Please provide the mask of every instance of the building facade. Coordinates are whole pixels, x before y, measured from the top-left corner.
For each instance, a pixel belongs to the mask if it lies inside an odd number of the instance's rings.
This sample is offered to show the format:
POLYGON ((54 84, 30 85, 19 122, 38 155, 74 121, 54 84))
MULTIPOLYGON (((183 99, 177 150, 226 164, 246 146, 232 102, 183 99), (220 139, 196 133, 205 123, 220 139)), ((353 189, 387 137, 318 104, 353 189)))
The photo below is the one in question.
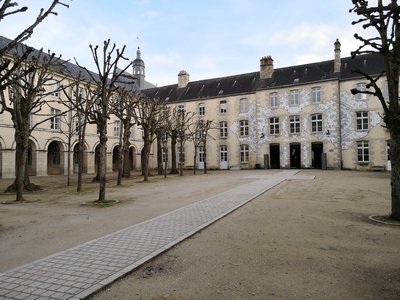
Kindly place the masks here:
MULTIPOLYGON (((383 124, 381 106, 377 98, 364 94, 352 95, 351 90, 357 88, 362 90, 367 88, 366 80, 352 71, 358 69, 375 76, 383 71, 383 65, 379 56, 371 55, 359 56, 353 59, 340 57, 340 44, 337 40, 334 45, 333 60, 274 69, 272 57, 263 57, 260 61, 260 70, 250 73, 190 82, 188 73, 184 71, 179 72, 177 84, 160 87, 155 87, 145 80, 145 69, 139 47, 132 72, 138 80, 136 84, 148 97, 166 100, 171 107, 195 113, 198 118, 212 121, 213 125, 209 133, 206 149, 194 146, 191 142, 187 142, 183 150, 185 167, 192 167, 195 148, 198 153, 197 157, 199 169, 204 166, 204 152, 207 153, 207 167, 214 169, 284 168, 353 169, 359 170, 388 169, 388 145, 389 135, 383 124)), ((78 138, 73 136, 69 144, 66 133, 73 116, 66 114, 43 123, 31 133, 29 148, 29 174, 35 176, 66 174, 70 154, 70 168, 72 172, 77 172, 77 160, 78 138)), ((5 112, 0 115, 0 178, 13 178, 15 174, 15 152, 14 131, 10 116, 5 112)), ((121 123, 116 117, 111 117, 108 127, 107 168, 109 172, 117 170, 121 123)), ((85 146, 85 173, 95 173, 97 157, 98 135, 95 125, 88 125, 85 146)), ((131 142, 130 161, 132 170, 140 170, 141 153, 143 146, 141 128, 134 126, 131 132, 131 142)), ((41 112, 48 116, 65 109, 61 105, 41 112)), ((150 166, 156 167, 156 148, 153 144, 150 166)), ((378 84, 387 95, 386 81, 384 76, 379 79, 378 84)), ((49 96, 56 99, 64 95, 55 93, 49 96)), ((42 117, 33 115, 31 122, 35 122, 42 117)), ((77 66, 69 63, 68 67, 73 71, 77 66)), ((7 41, 4 37, 0 42, 7 41)))

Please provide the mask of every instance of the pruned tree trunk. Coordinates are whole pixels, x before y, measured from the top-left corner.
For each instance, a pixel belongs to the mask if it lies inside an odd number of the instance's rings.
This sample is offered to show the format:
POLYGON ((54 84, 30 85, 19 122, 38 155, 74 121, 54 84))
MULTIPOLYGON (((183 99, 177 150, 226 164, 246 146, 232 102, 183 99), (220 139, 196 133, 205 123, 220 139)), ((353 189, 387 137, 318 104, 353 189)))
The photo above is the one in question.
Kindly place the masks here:
POLYGON ((391 154, 391 209, 391 218, 393 219, 400 220, 400 133, 391 133, 391 144, 390 148, 391 154))
POLYGON ((148 181, 149 177, 149 160, 150 148, 149 141, 148 141, 144 143, 143 154, 144 154, 143 163, 143 171, 144 181, 148 181))
POLYGON ((199 148, 195 147, 194 155, 193 166, 193 173, 195 176, 196 172, 197 156, 197 149, 199 148))
POLYGON ((176 151, 177 138, 176 134, 172 134, 171 137, 171 167, 170 174, 178 174, 177 166, 176 151))
POLYGON ((161 135, 159 135, 159 137, 157 139, 157 165, 158 175, 163 175, 164 168, 163 167, 163 159, 162 155, 163 151, 162 148, 163 150, 161 143, 161 135))
POLYGON ((106 182, 106 160, 107 142, 108 138, 107 137, 107 133, 105 128, 107 125, 107 119, 105 119, 102 124, 104 127, 100 129, 100 133, 99 154, 99 196, 97 202, 104 202, 105 200, 106 182))
POLYGON ((124 118, 123 123, 123 165, 122 176, 125 178, 129 178, 131 175, 131 170, 130 151, 130 128, 131 128, 130 124, 130 120, 124 118))

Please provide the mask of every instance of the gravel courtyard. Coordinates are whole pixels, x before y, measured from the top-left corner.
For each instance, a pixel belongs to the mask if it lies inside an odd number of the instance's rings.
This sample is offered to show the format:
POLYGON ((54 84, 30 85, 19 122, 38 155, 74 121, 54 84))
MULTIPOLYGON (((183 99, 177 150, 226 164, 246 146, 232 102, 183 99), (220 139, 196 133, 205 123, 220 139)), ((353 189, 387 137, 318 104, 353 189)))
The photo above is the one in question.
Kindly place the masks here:
MULTIPOLYGON (((387 214, 390 209, 390 182, 388 173, 370 173, 347 171, 329 171, 303 170, 300 175, 316 175, 315 180, 293 180, 284 182, 222 219, 156 258, 96 295, 92 299, 400 299, 400 227, 375 224, 367 220, 370 214, 387 214)), ((48 191, 27 194, 26 198, 37 202, 18 204, 0 205, 0 272, 5 271, 70 247, 214 195, 248 181, 253 174, 273 175, 276 171, 255 170, 251 171, 217 171, 204 175, 178 177, 170 176, 165 180, 160 177, 152 177, 150 183, 143 183, 139 176, 126 181, 122 187, 116 187, 114 179, 108 182, 107 198, 121 200, 121 204, 106 208, 84 207, 79 204, 84 201, 94 200, 97 194, 97 185, 86 182, 84 193, 77 194, 74 187, 65 187, 65 176, 33 178, 34 183, 41 183, 48 191)), ((1 193, 1 201, 10 201, 14 197, 1 193)), ((4 190, 9 181, 0 179, 0 189, 4 190)))

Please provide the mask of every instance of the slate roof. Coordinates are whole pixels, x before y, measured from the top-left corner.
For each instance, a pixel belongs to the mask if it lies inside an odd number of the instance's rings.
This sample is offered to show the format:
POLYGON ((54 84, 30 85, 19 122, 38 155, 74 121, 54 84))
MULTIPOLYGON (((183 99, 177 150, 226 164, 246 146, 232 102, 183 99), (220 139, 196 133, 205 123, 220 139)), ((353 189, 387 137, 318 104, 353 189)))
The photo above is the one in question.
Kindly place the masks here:
POLYGON ((358 56, 353 59, 349 57, 342 58, 341 63, 341 73, 334 73, 334 61, 330 60, 314 63, 286 67, 274 69, 272 78, 260 79, 259 72, 255 72, 224 77, 189 82, 185 88, 178 88, 177 84, 143 90, 144 94, 151 98, 155 97, 161 99, 171 102, 181 102, 229 96, 254 93, 258 90, 278 88, 288 86, 297 86, 309 83, 333 80, 346 80, 361 77, 360 75, 352 72, 352 70, 359 69, 370 74, 376 75, 381 73, 383 69, 383 62, 379 55, 370 54, 358 56))

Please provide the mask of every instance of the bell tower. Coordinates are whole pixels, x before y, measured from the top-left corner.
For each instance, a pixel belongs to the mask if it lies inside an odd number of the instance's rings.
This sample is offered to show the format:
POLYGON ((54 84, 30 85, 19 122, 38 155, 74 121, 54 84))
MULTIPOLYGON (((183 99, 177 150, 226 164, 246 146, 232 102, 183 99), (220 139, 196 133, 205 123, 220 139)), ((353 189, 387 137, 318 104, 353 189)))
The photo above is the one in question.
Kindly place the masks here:
POLYGON ((145 66, 144 62, 141 58, 141 54, 140 47, 138 46, 136 54, 136 59, 134 60, 132 65, 133 69, 133 75, 136 79, 137 77, 137 83, 140 89, 144 87, 145 77, 145 66))

